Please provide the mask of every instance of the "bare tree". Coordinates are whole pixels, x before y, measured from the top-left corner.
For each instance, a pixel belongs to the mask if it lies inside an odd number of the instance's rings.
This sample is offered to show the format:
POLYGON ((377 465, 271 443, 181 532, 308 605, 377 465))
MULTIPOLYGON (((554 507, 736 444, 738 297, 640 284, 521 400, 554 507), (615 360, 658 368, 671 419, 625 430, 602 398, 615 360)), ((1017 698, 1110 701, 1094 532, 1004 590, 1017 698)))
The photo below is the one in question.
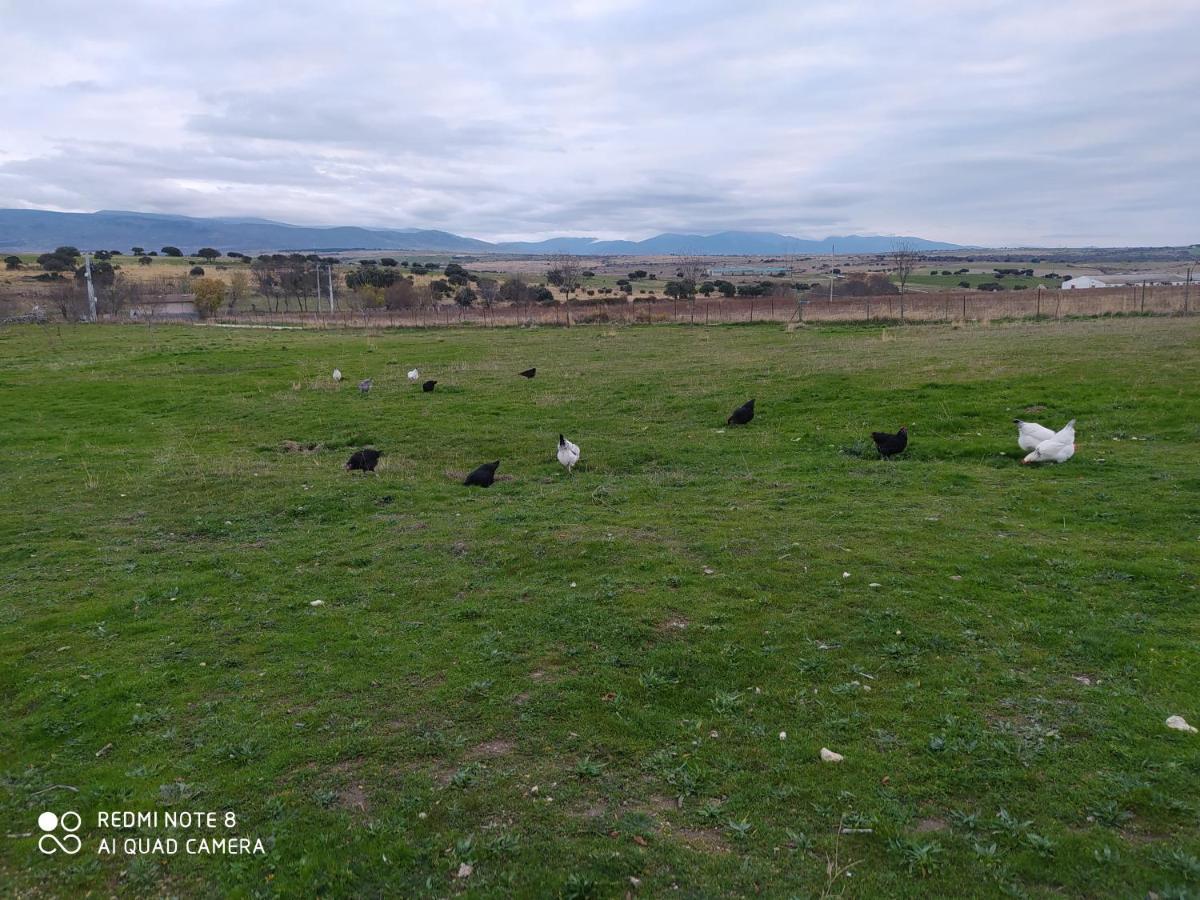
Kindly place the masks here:
POLYGON ((231 312, 238 303, 245 299, 248 293, 249 287, 249 278, 245 271, 236 271, 231 275, 227 297, 228 297, 228 307, 231 312))
POLYGON ((252 264, 251 271, 257 285, 257 292, 267 301, 268 307, 272 312, 278 311, 279 283, 278 273, 270 261, 257 260, 252 264))
POLYGON ((476 290, 482 303, 485 308, 490 308, 498 300, 500 284, 497 280, 489 278, 480 278, 476 284, 476 290))
POLYGON ((697 283, 701 282, 709 273, 710 266, 706 261, 698 257, 692 256, 681 258, 677 271, 680 278, 697 283))
POLYGON ((907 282, 921 255, 915 246, 909 241, 905 239, 900 239, 893 242, 890 255, 899 285, 901 298, 900 303, 900 310, 901 320, 904 320, 904 293, 907 282))
POLYGON ((577 258, 569 255, 563 255, 555 258, 553 262, 553 266, 547 273, 547 281, 561 290, 567 298, 566 313, 567 325, 571 326, 570 303, 571 297, 579 288, 582 281, 582 268, 577 258))

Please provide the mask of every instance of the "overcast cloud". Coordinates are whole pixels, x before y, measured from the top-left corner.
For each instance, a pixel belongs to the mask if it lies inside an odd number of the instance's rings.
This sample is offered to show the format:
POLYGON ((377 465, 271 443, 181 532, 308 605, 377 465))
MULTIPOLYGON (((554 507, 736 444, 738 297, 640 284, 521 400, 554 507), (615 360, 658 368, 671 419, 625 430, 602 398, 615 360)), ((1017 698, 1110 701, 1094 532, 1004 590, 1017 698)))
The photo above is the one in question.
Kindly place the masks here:
POLYGON ((487 239, 534 239, 563 234, 640 238, 664 231, 772 230, 808 237, 850 233, 898 233, 983 245, 1181 244, 1200 240, 1200 0, 938 2, 631 2, 627 0, 296 2, 199 0, 177 5, 119 0, 104 3, 0 0, 0 91, 6 116, 0 134, 0 206, 83 211, 114 208, 194 215, 255 216, 296 223, 438 228, 487 239))

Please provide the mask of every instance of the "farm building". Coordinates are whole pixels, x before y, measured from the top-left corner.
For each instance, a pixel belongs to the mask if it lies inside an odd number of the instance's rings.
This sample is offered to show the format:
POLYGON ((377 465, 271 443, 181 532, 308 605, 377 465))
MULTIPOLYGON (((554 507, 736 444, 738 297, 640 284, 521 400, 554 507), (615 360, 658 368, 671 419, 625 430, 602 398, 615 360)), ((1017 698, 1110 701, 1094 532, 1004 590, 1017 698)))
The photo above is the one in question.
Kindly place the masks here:
POLYGON ((1128 274, 1105 275, 1103 279, 1092 276, 1079 276, 1063 282, 1062 289, 1117 287, 1133 285, 1163 285, 1184 284, 1186 280, 1185 276, 1174 274, 1152 273, 1132 273, 1128 274))
POLYGON ((129 307, 129 317, 135 319, 182 319, 187 320, 199 318, 192 297, 188 294, 168 294, 140 300, 129 307))
POLYGON ((1101 288, 1110 286, 1109 283, 1092 276, 1080 276, 1064 281, 1061 286, 1063 290, 1091 288, 1101 288))

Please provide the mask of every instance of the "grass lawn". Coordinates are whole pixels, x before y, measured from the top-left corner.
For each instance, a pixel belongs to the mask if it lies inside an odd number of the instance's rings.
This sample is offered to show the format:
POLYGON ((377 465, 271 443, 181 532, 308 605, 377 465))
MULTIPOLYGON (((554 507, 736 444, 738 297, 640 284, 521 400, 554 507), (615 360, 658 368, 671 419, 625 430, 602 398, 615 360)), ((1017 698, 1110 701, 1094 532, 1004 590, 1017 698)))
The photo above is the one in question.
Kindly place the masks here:
POLYGON ((1123 319, 982 327, 747 327, 324 333, 183 327, 25 326, 0 331, 0 813, 0 881, 15 895, 294 896, 754 896, 1195 896, 1200 889, 1200 736, 1167 729, 1169 714, 1200 724, 1200 319, 1123 319), (196 831, 98 829, 99 810, 235 812, 234 834, 264 841, 265 855, 98 855, 100 837, 195 837, 196 831), (1012 417, 1055 425, 1078 419, 1078 455, 1062 467, 1022 468, 1012 417), (37 851, 39 812, 79 811, 84 851, 71 858, 37 851), (909 425, 910 451, 892 463, 874 459, 868 432, 909 425), (342 471, 349 450, 369 443, 387 451, 377 478, 342 471), (461 472, 498 457, 505 480, 484 491, 460 487, 461 472), (560 430, 583 447, 573 478, 553 460, 560 430), (751 396, 759 415, 746 429, 724 428, 725 416, 751 396), (432 395, 407 384, 410 366, 440 383, 432 395), (315 452, 284 452, 283 441, 321 444, 315 452), (820 762, 822 746, 845 755, 840 765, 820 762), (370 375, 376 388, 363 398, 353 384, 370 375))

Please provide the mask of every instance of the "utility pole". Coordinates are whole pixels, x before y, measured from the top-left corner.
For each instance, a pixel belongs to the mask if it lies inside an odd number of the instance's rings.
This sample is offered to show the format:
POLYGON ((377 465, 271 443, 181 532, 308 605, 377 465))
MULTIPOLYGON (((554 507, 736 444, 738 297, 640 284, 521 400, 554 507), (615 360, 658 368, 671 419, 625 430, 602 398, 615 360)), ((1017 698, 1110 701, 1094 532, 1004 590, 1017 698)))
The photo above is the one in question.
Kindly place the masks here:
POLYGON ((834 285, 834 274, 832 270, 835 267, 831 264, 836 261, 836 245, 834 244, 830 246, 832 250, 831 255, 831 263, 830 282, 829 299, 831 303, 833 299, 834 285))
POLYGON ((89 253, 84 255, 85 261, 85 272, 89 305, 89 321, 93 322, 97 322, 97 306, 91 270, 91 255, 89 253))

